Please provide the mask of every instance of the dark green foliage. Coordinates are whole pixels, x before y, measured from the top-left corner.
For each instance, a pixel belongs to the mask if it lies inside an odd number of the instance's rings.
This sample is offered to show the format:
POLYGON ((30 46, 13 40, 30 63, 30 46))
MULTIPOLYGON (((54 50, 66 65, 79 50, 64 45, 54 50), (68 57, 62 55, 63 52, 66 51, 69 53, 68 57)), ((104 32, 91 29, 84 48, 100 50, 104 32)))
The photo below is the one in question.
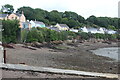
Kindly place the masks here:
POLYGON ((115 31, 117 29, 119 29, 118 24, 118 18, 101 17, 96 17, 93 15, 88 18, 85 20, 85 18, 80 15, 77 14, 77 13, 69 11, 61 12, 56 11, 58 10, 54 10, 50 12, 47 11, 39 8, 34 9, 30 7, 22 7, 20 8, 19 8, 17 12, 21 12, 20 13, 23 11, 25 15, 28 20, 36 20, 44 22, 46 25, 55 25, 57 23, 67 24, 70 28, 77 28, 75 27, 79 28, 84 26, 93 27, 104 27, 108 29, 112 29, 111 28, 110 26, 114 26, 115 31))
POLYGON ((69 20, 67 25, 71 28, 75 27, 80 25, 80 23, 72 19, 70 20, 69 20))
POLYGON ((62 17, 58 11, 53 10, 53 11, 50 12, 48 16, 49 21, 53 21, 57 23, 61 23, 61 21, 62 17))
POLYGON ((35 15, 37 14, 34 14, 34 9, 33 9, 30 7, 22 7, 18 9, 17 13, 22 13, 23 10, 25 17, 29 20, 35 19, 34 16, 35 15))
POLYGON ((111 29, 110 25, 111 26, 113 26, 112 29, 113 29, 114 26, 114 30, 115 29, 119 29, 118 24, 118 19, 120 18, 113 18, 105 17, 101 17, 89 16, 91 17, 87 18, 87 21, 102 27, 104 27, 108 29, 111 29))
POLYGON ((62 40, 63 41, 68 39, 72 39, 76 37, 76 34, 73 32, 67 31, 63 31, 59 32, 45 28, 32 28, 28 33, 27 35, 26 42, 44 42, 57 41, 62 40))
POLYGON ((78 19, 78 14, 74 12, 66 11, 63 13, 63 18, 66 18, 76 20, 78 19))
POLYGON ((78 34, 80 35, 78 36, 80 36, 82 40, 86 40, 90 39, 90 37, 88 33, 82 32, 78 34))
POLYGON ((80 32, 78 34, 81 38, 83 40, 89 40, 91 38, 97 39, 110 40, 115 40, 120 39, 119 34, 102 34, 98 33, 94 34, 90 33, 80 32))
POLYGON ((19 25, 19 21, 15 20, 3 20, 2 23, 3 25, 2 29, 4 29, 3 33, 2 31, 2 36, 3 42, 8 43, 14 43, 18 42, 18 39, 20 36, 19 32, 20 33, 19 25))

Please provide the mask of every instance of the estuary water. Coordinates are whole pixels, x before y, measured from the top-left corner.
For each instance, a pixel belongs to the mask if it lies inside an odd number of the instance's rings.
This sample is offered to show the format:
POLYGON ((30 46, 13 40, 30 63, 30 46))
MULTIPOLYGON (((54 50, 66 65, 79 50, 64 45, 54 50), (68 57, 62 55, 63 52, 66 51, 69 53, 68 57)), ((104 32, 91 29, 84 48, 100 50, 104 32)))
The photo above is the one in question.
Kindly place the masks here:
POLYGON ((120 51, 120 47, 110 47, 108 48, 101 48, 94 50, 89 50, 92 52, 97 55, 108 57, 116 60, 117 61, 118 61, 120 56, 120 52, 118 51, 120 51))

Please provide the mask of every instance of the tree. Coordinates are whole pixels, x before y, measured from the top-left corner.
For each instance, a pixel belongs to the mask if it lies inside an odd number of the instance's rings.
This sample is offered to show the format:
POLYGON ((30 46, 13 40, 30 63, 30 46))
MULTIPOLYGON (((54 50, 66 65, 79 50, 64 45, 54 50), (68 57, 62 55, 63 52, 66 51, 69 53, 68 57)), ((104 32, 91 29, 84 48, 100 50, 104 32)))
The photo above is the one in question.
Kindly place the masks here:
POLYGON ((15 20, 3 20, 2 22, 3 26, 2 29, 4 29, 2 33, 3 42, 8 43, 14 43, 18 42, 18 37, 20 37, 20 33, 19 35, 20 30, 19 25, 19 21, 15 20))
POLYGON ((4 12, 10 14, 14 12, 14 9, 12 5, 8 4, 5 4, 7 5, 2 6, 1 12, 4 12))
POLYGON ((93 15, 91 16, 88 18, 87 17, 87 21, 88 21, 94 24, 97 24, 97 18, 93 15))
POLYGON ((78 14, 74 12, 69 11, 65 11, 63 14, 63 18, 65 18, 72 19, 76 21, 78 18, 78 14))
POLYGON ((68 24, 68 18, 62 18, 61 23, 66 24, 68 24))
POLYGON ((16 12, 16 13, 20 13, 21 14, 23 10, 24 14, 28 20, 35 20, 34 16, 35 18, 34 14, 35 15, 34 11, 35 10, 30 7, 24 7, 26 6, 19 8, 16 12))
POLYGON ((26 19, 31 20, 35 20, 44 22, 46 25, 55 25, 57 23, 61 23, 69 25, 71 29, 72 28, 77 27, 77 29, 80 25, 80 27, 83 26, 95 27, 96 28, 100 27, 104 27, 108 29, 111 28, 108 26, 114 26, 116 30, 117 29, 120 29, 118 25, 119 21, 120 22, 118 18, 102 17, 97 17, 93 15, 88 18, 85 20, 85 18, 80 15, 77 14, 77 13, 69 11, 61 12, 56 11, 58 10, 54 10, 50 12, 47 11, 39 8, 34 9, 30 7, 24 7, 26 6, 19 8, 17 11, 17 13, 21 13, 23 10, 25 17, 26 15, 26 19))
POLYGON ((54 10, 50 12, 48 16, 49 21, 53 22, 53 21, 57 23, 61 23, 62 16, 60 15, 58 11, 54 10))
POLYGON ((71 28, 78 26, 79 26, 79 22, 76 21, 71 19, 72 20, 69 20, 67 25, 71 28))
POLYGON ((79 15, 77 20, 81 23, 85 23, 85 18, 79 15))

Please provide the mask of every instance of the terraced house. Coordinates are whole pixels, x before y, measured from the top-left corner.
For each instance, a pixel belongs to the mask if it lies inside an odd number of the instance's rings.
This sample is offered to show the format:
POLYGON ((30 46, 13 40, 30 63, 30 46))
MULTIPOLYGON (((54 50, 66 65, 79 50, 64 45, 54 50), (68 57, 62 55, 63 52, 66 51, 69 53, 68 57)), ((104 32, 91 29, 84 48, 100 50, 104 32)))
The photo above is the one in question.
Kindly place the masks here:
POLYGON ((17 13, 5 14, 0 14, 0 19, 3 20, 16 20, 14 19, 21 21, 19 22, 20 26, 18 27, 23 28, 23 22, 26 22, 26 16, 25 18, 23 11, 22 14, 17 13))

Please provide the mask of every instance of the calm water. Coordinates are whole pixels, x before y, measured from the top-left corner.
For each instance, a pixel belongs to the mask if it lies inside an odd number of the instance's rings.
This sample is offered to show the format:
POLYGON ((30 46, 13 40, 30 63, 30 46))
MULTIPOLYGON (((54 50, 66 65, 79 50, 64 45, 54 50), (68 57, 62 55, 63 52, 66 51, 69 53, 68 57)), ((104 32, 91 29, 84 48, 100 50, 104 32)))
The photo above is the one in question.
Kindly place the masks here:
POLYGON ((92 51, 94 54, 107 57, 114 59, 118 61, 120 54, 119 56, 120 47, 111 47, 109 48, 101 48, 94 50, 89 50, 92 51))

